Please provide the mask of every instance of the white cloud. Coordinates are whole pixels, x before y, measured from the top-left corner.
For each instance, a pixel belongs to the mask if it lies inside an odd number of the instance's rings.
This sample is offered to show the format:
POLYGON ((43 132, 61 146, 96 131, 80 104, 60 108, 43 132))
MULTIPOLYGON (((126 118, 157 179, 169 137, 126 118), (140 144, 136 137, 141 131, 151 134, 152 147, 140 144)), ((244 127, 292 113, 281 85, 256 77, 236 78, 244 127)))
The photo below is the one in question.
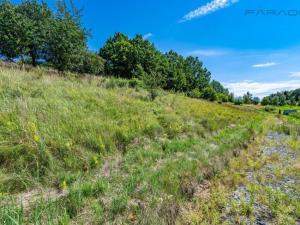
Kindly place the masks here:
POLYGON ((196 56, 203 56, 207 57, 214 56, 222 56, 227 54, 228 52, 229 51, 214 49, 203 49, 201 50, 197 50, 187 53, 187 55, 196 56))
POLYGON ((204 16, 210 13, 214 12, 218 10, 229 6, 233 4, 238 2, 238 0, 214 0, 202 6, 195 10, 190 12, 183 17, 181 21, 182 22, 188 21, 201 16, 204 16))
POLYGON ((300 72, 291 72, 290 75, 290 77, 295 78, 300 78, 300 72))
POLYGON ((153 33, 148 33, 144 35, 143 34, 143 39, 146 39, 144 40, 148 39, 153 36, 153 33))
POLYGON ((262 68, 275 66, 278 64, 274 62, 266 62, 268 63, 258 64, 252 65, 253 68, 262 68))
POLYGON ((275 92, 280 91, 289 90, 293 90, 299 88, 300 88, 300 80, 292 80, 273 82, 257 82, 249 80, 245 80, 245 81, 238 82, 226 83, 223 85, 227 88, 237 96, 241 96, 247 92, 248 91, 250 91, 254 96, 263 97, 275 92))

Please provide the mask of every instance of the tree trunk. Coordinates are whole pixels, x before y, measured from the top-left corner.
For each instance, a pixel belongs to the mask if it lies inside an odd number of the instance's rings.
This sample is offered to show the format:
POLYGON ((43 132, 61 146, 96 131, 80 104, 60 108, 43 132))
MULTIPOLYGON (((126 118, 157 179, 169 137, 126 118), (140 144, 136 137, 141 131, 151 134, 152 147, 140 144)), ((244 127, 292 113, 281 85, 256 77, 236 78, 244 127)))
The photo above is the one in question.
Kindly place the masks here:
POLYGON ((32 62, 31 63, 33 67, 36 67, 37 65, 37 53, 35 49, 33 48, 30 52, 30 54, 32 62))

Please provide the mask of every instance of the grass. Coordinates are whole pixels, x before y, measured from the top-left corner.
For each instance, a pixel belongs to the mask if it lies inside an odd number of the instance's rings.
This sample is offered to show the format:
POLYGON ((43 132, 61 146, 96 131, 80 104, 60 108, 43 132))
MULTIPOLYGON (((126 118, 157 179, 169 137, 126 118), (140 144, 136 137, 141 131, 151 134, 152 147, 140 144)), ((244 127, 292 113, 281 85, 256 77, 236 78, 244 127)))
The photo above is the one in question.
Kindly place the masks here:
MULTIPOLYGON (((249 151, 242 151, 239 157, 231 159, 227 167, 224 171, 213 178, 210 182, 210 192, 208 196, 204 196, 199 198, 191 204, 179 220, 179 224, 246 224, 250 223, 256 224, 257 215, 255 215, 255 208, 259 204, 267 209, 267 213, 259 219, 265 219, 272 220, 271 224, 298 224, 300 220, 299 208, 300 206, 298 197, 300 192, 299 185, 300 178, 299 173, 299 150, 300 148, 299 135, 295 135, 294 131, 298 129, 300 124, 300 120, 296 120, 292 117, 280 117, 285 123, 274 125, 274 118, 265 120, 264 133, 269 132, 270 127, 274 132, 284 133, 290 135, 283 144, 290 148, 289 150, 290 154, 294 155, 290 161, 287 161, 274 155, 264 156, 261 152, 264 147, 273 145, 273 143, 266 143, 263 137, 259 138, 249 146, 249 151), (238 200, 231 195, 240 188, 245 188, 248 196, 241 196, 238 200), (287 184, 284 188, 275 186, 286 178, 292 179, 295 183, 291 184, 287 184), (264 168, 268 168, 272 166, 270 171, 265 172, 264 168), (232 220, 224 221, 225 215, 232 220), (270 177, 270 173, 275 175, 270 177), (251 175, 249 179, 249 171, 251 175), (251 177, 255 177, 254 181, 251 177)), ((241 194, 246 191, 240 191, 241 194)))
POLYGON ((267 115, 255 108, 216 104, 158 90, 150 92, 140 87, 137 81, 131 81, 98 77, 85 77, 48 75, 38 70, 27 72, 16 70, 0 69, 0 224, 68 224, 72 223, 85 224, 131 224, 173 224, 178 220, 182 205, 192 201, 198 186, 205 180, 222 171, 234 154, 234 150, 247 147, 247 143, 262 131, 262 122, 267 115), (49 188, 57 191, 59 197, 43 198, 42 194, 34 199, 29 205, 20 204, 18 197, 36 190, 49 188))

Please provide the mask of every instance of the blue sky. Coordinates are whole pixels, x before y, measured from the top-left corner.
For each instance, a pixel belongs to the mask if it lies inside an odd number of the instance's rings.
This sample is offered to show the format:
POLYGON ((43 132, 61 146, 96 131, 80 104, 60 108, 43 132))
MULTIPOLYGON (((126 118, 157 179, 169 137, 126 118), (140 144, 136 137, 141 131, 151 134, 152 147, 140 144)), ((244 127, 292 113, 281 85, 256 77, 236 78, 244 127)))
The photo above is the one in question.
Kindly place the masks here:
MULTIPOLYGON (((89 48, 97 52, 108 37, 119 31, 123 32, 132 37, 137 33, 143 34, 162 51, 174 50, 186 56, 191 55, 198 56, 212 73, 214 78, 222 83, 237 95, 241 95, 248 90, 261 97, 275 91, 280 90, 300 88, 300 1, 296 0, 185 0, 112 0, 108 1, 100 0, 75 0, 76 6, 84 8, 83 24, 92 31, 92 36, 89 41, 89 48)), ((49 0, 48 2, 52 7, 55 0, 49 0)))

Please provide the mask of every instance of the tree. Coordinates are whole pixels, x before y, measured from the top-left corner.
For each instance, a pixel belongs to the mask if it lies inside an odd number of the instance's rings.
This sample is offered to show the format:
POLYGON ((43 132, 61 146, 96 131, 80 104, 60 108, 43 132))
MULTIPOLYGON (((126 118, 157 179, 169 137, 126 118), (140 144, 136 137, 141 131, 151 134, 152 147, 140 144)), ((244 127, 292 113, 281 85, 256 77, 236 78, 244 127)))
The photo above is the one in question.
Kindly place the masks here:
POLYGON ((83 55, 86 54, 87 48, 86 44, 87 36, 88 35, 85 29, 81 27, 80 20, 80 16, 74 8, 72 12, 66 7, 65 1, 58 1, 58 11, 56 14, 55 20, 51 21, 51 34, 46 47, 46 58, 47 62, 55 68, 61 71, 75 71, 77 72, 82 64, 83 55))
POLYGON ((184 92, 189 90, 188 86, 186 73, 185 68, 185 60, 182 56, 177 53, 173 51, 169 51, 169 52, 164 55, 164 56, 167 60, 166 82, 166 89, 171 90, 184 92))
POLYGON ((235 105, 242 105, 243 103, 243 98, 242 97, 238 97, 233 99, 235 100, 233 101, 235 105))
POLYGON ((133 46, 128 37, 125 35, 121 33, 116 33, 113 37, 109 38, 107 42, 105 44, 100 50, 99 55, 103 58, 105 59, 105 70, 107 74, 125 78, 132 78, 132 76, 134 72, 134 65, 132 51, 133 53, 133 46))
POLYGON ((40 3, 36 0, 26 0, 21 3, 17 8, 17 12, 22 15, 25 23, 24 27, 26 31, 24 38, 25 39, 23 43, 26 45, 26 52, 30 56, 32 65, 35 66, 37 65, 37 61, 45 56, 46 44, 47 40, 50 38, 50 34, 52 31, 50 25, 52 19, 53 21, 53 16, 51 11, 48 7, 46 3, 40 3))
POLYGON ((147 40, 143 39, 142 35, 136 35, 130 42, 132 45, 132 51, 131 53, 132 57, 133 69, 135 70, 138 65, 142 66, 144 71, 147 73, 149 73, 156 70, 157 68, 158 61, 161 57, 158 55, 162 54, 156 49, 154 45, 147 40))
POLYGON ((187 57, 185 61, 185 71, 187 79, 187 82, 189 86, 188 90, 192 90, 196 88, 197 88, 201 91, 205 88, 209 86, 210 81, 211 77, 211 73, 205 68, 203 68, 203 63, 197 58, 199 57, 195 57, 189 56, 191 57, 187 57))
POLYGON ((12 60, 24 54, 25 50, 24 37, 25 37, 26 29, 24 17, 19 13, 17 11, 15 6, 8 1, 2 1, 0 4, 0 55, 5 56, 8 60, 12 60))
POLYGON ((253 104, 258 105, 260 102, 260 98, 258 97, 254 97, 253 100, 253 104))
POLYGON ((243 97, 243 103, 246 104, 252 104, 253 102, 253 95, 249 92, 247 92, 243 97))
POLYGON ((223 93, 221 94, 229 95, 229 93, 228 89, 225 89, 221 83, 215 80, 212 80, 212 82, 210 84, 214 90, 218 93, 223 93))
POLYGON ((98 55, 97 54, 86 51, 86 52, 82 54, 82 57, 81 64, 76 71, 76 72, 81 73, 92 74, 96 75, 100 75, 104 73, 104 65, 105 61, 98 55))
POLYGON ((205 99, 212 101, 218 100, 217 99, 217 94, 215 90, 210 86, 209 86, 205 88, 204 88, 202 92, 202 98, 205 99))
POLYGON ((217 97, 218 101, 223 102, 228 102, 229 100, 229 96, 223 93, 217 93, 217 97))

